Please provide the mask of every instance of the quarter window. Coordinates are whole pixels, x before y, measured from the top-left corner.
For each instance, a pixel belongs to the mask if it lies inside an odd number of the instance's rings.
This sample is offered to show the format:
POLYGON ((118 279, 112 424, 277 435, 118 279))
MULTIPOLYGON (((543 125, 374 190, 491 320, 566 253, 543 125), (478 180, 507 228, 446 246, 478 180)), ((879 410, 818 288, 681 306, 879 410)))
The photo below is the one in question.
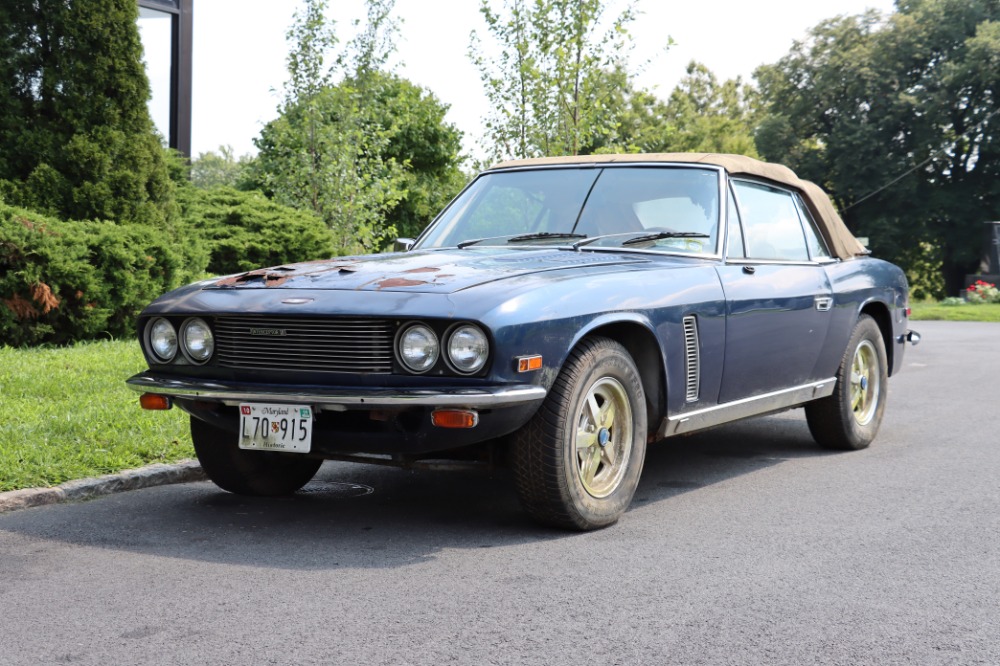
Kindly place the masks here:
POLYGON ((813 260, 831 259, 831 256, 822 238, 819 234, 814 220, 805 205, 800 196, 795 195, 794 199, 801 218, 803 221, 803 226, 810 255, 813 260))
POLYGON ((734 196, 731 187, 728 191, 728 255, 731 258, 746 258, 746 254, 741 227, 740 219, 734 196))
POLYGON ((762 184, 743 181, 734 181, 734 186, 739 203, 747 254, 748 258, 755 259, 787 261, 808 261, 809 257, 806 242, 795 201, 791 193, 762 184))

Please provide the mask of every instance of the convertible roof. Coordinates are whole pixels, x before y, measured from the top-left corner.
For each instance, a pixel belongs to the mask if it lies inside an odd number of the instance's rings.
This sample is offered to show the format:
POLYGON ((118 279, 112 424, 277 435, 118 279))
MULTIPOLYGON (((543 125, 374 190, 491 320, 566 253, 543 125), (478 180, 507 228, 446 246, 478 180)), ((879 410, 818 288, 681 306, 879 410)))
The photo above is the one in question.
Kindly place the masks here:
POLYGON ((700 163, 723 167, 730 175, 747 175, 769 180, 798 190, 816 221, 832 253, 841 260, 869 253, 848 229, 824 191, 814 183, 798 178, 792 170, 780 164, 768 163, 742 155, 707 153, 659 153, 655 154, 627 154, 551 157, 506 161, 495 165, 490 169, 583 164, 612 163, 700 163))

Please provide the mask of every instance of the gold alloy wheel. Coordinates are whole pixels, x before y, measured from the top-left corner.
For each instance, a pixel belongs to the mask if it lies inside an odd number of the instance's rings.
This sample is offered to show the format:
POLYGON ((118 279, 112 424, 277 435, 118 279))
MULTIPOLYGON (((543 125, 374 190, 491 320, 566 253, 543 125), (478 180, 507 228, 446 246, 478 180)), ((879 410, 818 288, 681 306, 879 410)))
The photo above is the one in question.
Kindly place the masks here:
POLYGON ((617 489, 627 469, 632 450, 633 436, 633 419, 631 406, 625 389, 618 381, 610 377, 603 377, 592 385, 581 405, 577 418, 577 428, 575 441, 577 470, 584 489, 595 498, 606 498, 617 489))
POLYGON ((865 426, 871 421, 877 409, 880 396, 880 377, 877 351, 871 341, 866 339, 861 342, 856 349, 852 362, 850 380, 850 394, 851 408, 858 425, 865 426))

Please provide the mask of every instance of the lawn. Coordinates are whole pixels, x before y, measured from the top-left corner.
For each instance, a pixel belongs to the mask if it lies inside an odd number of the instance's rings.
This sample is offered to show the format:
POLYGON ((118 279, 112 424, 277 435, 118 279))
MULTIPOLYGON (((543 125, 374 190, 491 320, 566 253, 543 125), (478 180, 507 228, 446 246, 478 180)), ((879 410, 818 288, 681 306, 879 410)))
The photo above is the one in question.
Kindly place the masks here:
POLYGON ((910 319, 914 321, 926 320, 973 321, 1000 322, 1000 304, 982 304, 942 305, 936 302, 916 302, 911 304, 912 312, 910 319))
POLYGON ((193 457, 186 416, 177 409, 166 412, 148 412, 140 409, 137 394, 126 388, 124 380, 146 367, 137 341, 106 341, 80 344, 67 348, 16 349, 0 345, 0 491, 57 485, 68 480, 107 474, 156 462, 168 462, 193 457))

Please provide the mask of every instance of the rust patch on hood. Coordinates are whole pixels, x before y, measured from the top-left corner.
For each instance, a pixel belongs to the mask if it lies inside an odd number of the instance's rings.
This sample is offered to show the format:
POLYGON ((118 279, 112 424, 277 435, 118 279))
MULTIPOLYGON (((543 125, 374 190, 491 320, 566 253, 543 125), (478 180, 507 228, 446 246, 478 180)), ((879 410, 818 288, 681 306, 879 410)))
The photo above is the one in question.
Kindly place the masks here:
POLYGON ((379 289, 397 287, 404 287, 417 286, 427 284, 427 282, 422 280, 416 280, 405 278, 390 278, 377 282, 376 287, 379 289))
POLYGON ((418 267, 404 271, 404 273, 425 273, 436 272, 441 269, 434 267, 418 267))
POLYGON ((293 269, 286 268, 282 267, 273 271, 269 269, 260 269, 223 279, 216 282, 215 286, 222 287, 230 287, 249 282, 256 279, 261 279, 266 287, 270 287, 279 286, 287 281, 292 275, 293 269))

